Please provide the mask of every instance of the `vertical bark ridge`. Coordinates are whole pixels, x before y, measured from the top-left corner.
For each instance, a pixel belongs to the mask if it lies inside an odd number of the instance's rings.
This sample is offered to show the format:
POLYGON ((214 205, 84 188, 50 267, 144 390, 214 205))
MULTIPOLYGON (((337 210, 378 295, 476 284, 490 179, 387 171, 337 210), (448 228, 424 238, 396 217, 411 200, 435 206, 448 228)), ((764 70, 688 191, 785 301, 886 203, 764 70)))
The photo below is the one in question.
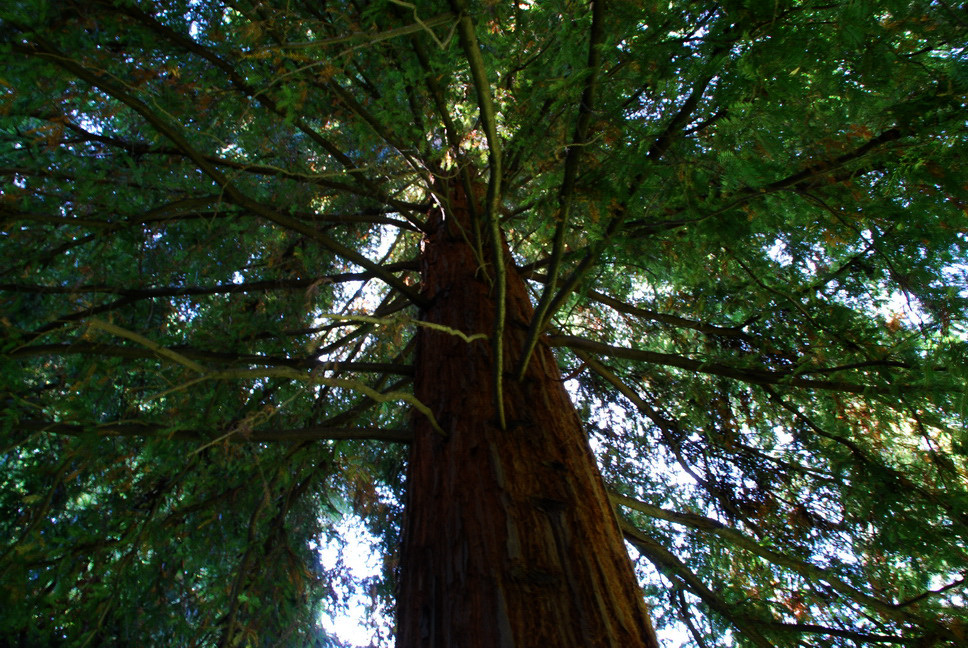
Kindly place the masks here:
MULTIPOLYGON (((658 646, 597 466, 550 349, 539 343, 522 381, 506 380, 503 390, 507 429, 502 431, 495 419, 492 339, 467 343, 456 336, 421 326, 417 352, 415 388, 417 397, 430 407, 447 436, 439 435, 422 416, 416 419, 409 469, 407 516, 401 562, 401 590, 398 599, 398 648, 466 646, 507 647, 594 646, 622 648, 658 646)), ((460 185, 450 186, 450 209, 431 214, 422 256, 423 294, 431 301, 421 318, 470 334, 492 335, 495 309, 488 282, 461 230, 470 232, 466 198, 460 185)), ((507 254, 507 325, 503 343, 509 367, 520 357, 533 311, 528 292, 507 254)))

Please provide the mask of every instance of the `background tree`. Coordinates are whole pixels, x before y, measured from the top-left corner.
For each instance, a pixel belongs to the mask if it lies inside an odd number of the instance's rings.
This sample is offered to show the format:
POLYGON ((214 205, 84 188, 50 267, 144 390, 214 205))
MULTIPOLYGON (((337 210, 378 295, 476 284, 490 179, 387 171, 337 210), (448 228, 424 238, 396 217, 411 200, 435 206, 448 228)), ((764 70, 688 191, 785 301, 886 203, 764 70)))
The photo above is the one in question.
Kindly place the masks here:
POLYGON ((968 511, 966 410, 966 25, 962 6, 942 1, 513 2, 509 3, 107 1, 7 2, 0 11, 0 362, 2 421, 0 634, 12 645, 313 645, 327 640, 316 626, 319 612, 339 602, 338 575, 322 572, 314 549, 350 511, 383 539, 386 561, 373 600, 392 601, 398 579, 401 645, 448 645, 442 634, 481 625, 481 645, 503 645, 529 616, 536 631, 514 645, 537 645, 573 621, 557 607, 563 590, 592 623, 612 624, 598 645, 646 645, 650 640, 603 492, 560 386, 569 385, 658 628, 679 625, 697 646, 965 645, 968 511), (486 597, 480 617, 451 626, 433 604, 486 597), (553 568, 528 558, 551 547, 564 559, 553 568), (445 572, 454 588, 428 594, 445 572))

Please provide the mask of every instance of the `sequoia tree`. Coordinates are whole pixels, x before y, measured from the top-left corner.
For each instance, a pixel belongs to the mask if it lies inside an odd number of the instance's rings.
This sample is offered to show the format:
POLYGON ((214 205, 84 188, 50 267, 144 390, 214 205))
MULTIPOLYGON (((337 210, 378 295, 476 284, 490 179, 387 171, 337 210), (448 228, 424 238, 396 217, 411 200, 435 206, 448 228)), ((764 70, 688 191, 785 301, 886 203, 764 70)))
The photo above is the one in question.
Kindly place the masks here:
POLYGON ((659 646, 653 629, 676 628, 695 646, 952 646, 968 644, 968 439, 966 416, 968 189, 966 171, 967 13, 955 2, 916 0, 529 1, 276 0, 13 0, 0 9, 0 634, 15 646, 309 646, 330 643, 318 621, 355 584, 320 564, 317 549, 345 515, 356 517, 383 542, 384 575, 368 585, 374 606, 396 607, 396 646, 659 646))

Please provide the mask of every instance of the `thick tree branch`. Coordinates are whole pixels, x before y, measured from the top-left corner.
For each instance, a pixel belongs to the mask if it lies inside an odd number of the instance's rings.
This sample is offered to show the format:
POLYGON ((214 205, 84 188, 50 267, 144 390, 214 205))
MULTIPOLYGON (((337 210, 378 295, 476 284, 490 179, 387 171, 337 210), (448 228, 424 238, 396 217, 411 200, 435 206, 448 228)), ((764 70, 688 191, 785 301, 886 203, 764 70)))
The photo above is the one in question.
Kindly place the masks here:
POLYGON ((550 317, 549 310, 554 297, 559 274, 561 270, 565 231, 569 225, 580 158, 588 144, 589 129, 597 98, 598 85, 602 62, 601 49, 605 34, 604 25, 604 0, 592 0, 592 19, 590 28, 585 86, 579 104, 572 142, 566 149, 563 180, 558 199, 559 203, 546 286, 540 297, 530 324, 516 372, 517 379, 521 380, 524 376, 531 356, 541 334, 544 330, 550 317))
MULTIPOLYGON (((589 298, 607 306, 618 312, 639 318, 658 322, 680 328, 691 329, 704 334, 716 337, 738 338, 752 341, 753 338, 741 330, 742 327, 725 327, 719 326, 634 306, 615 298, 594 290, 588 290, 584 293, 589 298)), ((547 284, 548 276, 532 271, 528 273, 522 273, 526 278, 547 284)))
POLYGON ((752 529, 757 529, 757 524, 744 515, 716 484, 696 472, 683 455, 681 444, 678 440, 683 434, 677 423, 669 420, 647 402, 612 371, 591 354, 579 349, 572 349, 573 353, 593 371, 614 387, 634 405, 637 410, 652 420, 661 432, 666 446, 673 455, 683 472, 704 488, 722 507, 726 511, 736 519, 743 519, 752 529))
MULTIPOLYGON (((341 177, 342 173, 304 173, 271 165, 237 161, 206 153, 205 159, 218 167, 228 168, 255 175, 277 177, 297 181, 309 185, 326 187, 340 192, 356 194, 367 197, 372 197, 372 193, 350 184, 331 179, 335 177, 341 177)), ((116 137, 92 133, 68 121, 65 126, 81 134, 85 141, 91 141, 109 145, 127 154, 136 156, 149 155, 185 156, 185 152, 179 148, 159 146, 137 141, 126 141, 116 137)), ((421 205, 397 202, 397 210, 408 204, 412 209, 419 209, 421 205)), ((411 223, 403 223, 410 229, 417 230, 411 223)))
POLYGON ((867 643, 887 643, 903 645, 921 646, 930 645, 931 636, 915 637, 906 637, 860 633, 816 624, 786 623, 771 621, 760 622, 762 627, 787 632, 801 634, 818 634, 845 638, 857 642, 861 645, 867 643))
POLYGON ((293 358, 252 354, 241 354, 201 350, 177 346, 163 348, 159 351, 135 346, 121 346, 82 341, 26 346, 16 348, 4 354, 12 359, 73 355, 89 355, 135 359, 159 358, 165 350, 193 361, 206 361, 230 366, 235 365, 249 367, 257 366, 309 370, 316 372, 337 371, 346 371, 366 373, 385 373, 408 376, 413 374, 413 367, 389 363, 324 361, 313 358, 293 358))
POLYGON ((242 427, 226 430, 181 429, 154 423, 122 422, 91 424, 86 425, 36 420, 22 420, 15 423, 14 428, 33 431, 72 436, 78 436, 155 438, 198 443, 209 442, 215 438, 233 443, 250 442, 264 443, 279 442, 329 440, 371 440, 398 443, 408 443, 413 435, 410 429, 392 429, 372 427, 309 426, 301 428, 255 430, 242 427))
MULTIPOLYGON (((100 284, 93 285, 85 284, 74 286, 59 286, 13 283, 0 284, 0 291, 35 294, 105 294, 118 295, 134 299, 147 299, 161 297, 202 296, 206 295, 262 293, 276 291, 309 291, 321 285, 367 280, 375 276, 371 271, 358 273, 343 273, 310 278, 293 278, 258 280, 248 282, 220 284, 209 286, 162 286, 150 288, 129 288, 100 284)), ((407 271, 419 269, 412 260, 387 265, 381 267, 390 272, 407 271)))
POLYGON ((625 520, 619 518, 620 527, 626 539, 661 571, 670 574, 680 581, 709 607, 719 613, 760 648, 775 648, 773 644, 757 630, 757 622, 748 620, 743 616, 736 613, 736 608, 706 586, 678 557, 647 535, 625 520))
MULTIPOLYGON (((635 176, 629 186, 626 199, 612 207, 610 219, 600 240, 589 247, 582 259, 563 283, 562 287, 549 303, 545 317, 546 323, 561 306, 566 298, 579 286, 588 272, 616 235, 624 229, 628 215, 628 207, 627 200, 636 193, 648 174, 649 165, 635 176)), ((647 160, 655 162, 661 159, 676 137, 681 136, 680 129, 688 123, 690 117, 697 108, 715 74, 707 74, 695 84, 690 95, 666 126, 662 133, 657 136, 646 155, 647 160)), ((717 56, 722 52, 721 48, 714 51, 713 56, 717 56)))
MULTIPOLYGON (((655 222, 643 220, 629 221, 629 229, 644 233, 673 230, 687 225, 694 225, 737 208, 752 200, 781 191, 792 190, 806 190, 822 184, 838 184, 872 171, 882 170, 878 164, 866 169, 853 169, 832 173, 886 144, 900 139, 904 134, 900 129, 890 129, 875 137, 852 151, 831 159, 817 162, 778 180, 756 187, 746 187, 730 195, 720 197, 720 206, 708 209, 702 214, 693 218, 655 222)), ((700 203, 708 200, 710 196, 701 196, 694 201, 700 203)), ((671 214, 684 212, 684 208, 671 214)))
POLYGON ((414 23, 376 33, 368 31, 361 31, 339 36, 315 40, 307 42, 281 43, 277 45, 264 47, 256 53, 266 53, 276 51, 296 51, 308 49, 323 48, 338 44, 347 44, 361 41, 354 48, 368 46, 405 35, 414 35, 442 25, 454 23, 454 14, 446 12, 432 17, 420 20, 414 23))
POLYGON ((932 630, 939 630, 937 622, 925 619, 901 610, 898 606, 881 600, 857 589, 828 571, 793 557, 765 547, 740 532, 712 519, 695 514, 674 512, 625 496, 610 492, 612 502, 635 510, 654 518, 668 521, 717 535, 732 544, 774 564, 789 568, 806 578, 825 582, 834 590, 860 604, 875 610, 887 618, 904 623, 913 623, 932 630))
POLYGON ((550 346, 568 347, 612 357, 616 357, 648 363, 674 367, 686 370, 731 378, 749 383, 838 391, 862 394, 888 392, 887 388, 839 381, 822 381, 803 379, 790 372, 780 372, 732 367, 718 363, 694 360, 677 355, 612 346, 573 336, 554 335, 545 337, 550 346))

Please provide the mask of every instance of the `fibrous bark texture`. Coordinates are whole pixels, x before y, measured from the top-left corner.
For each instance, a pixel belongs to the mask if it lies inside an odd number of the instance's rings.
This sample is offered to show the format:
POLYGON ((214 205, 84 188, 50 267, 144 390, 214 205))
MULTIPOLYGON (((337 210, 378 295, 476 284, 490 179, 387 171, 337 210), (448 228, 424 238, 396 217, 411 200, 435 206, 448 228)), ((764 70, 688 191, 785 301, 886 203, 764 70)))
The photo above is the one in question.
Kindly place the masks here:
MULTIPOLYGON (((451 185, 449 205, 430 215, 430 233, 424 243, 422 292, 432 301, 421 318, 467 334, 488 336, 469 343, 447 332, 421 327, 416 363, 416 396, 430 407, 445 434, 436 431, 425 417, 417 416, 409 469, 407 515, 401 561, 401 583, 398 601, 397 648, 452 647, 654 647, 658 645, 596 463, 549 348, 540 343, 521 382, 505 376, 503 393, 507 424, 503 431, 496 422, 492 343, 495 311, 487 247, 483 259, 474 254, 465 193, 451 185)), ((507 323, 503 346, 508 368, 518 360, 532 311, 525 284, 515 272, 505 249, 508 270, 507 323)))

